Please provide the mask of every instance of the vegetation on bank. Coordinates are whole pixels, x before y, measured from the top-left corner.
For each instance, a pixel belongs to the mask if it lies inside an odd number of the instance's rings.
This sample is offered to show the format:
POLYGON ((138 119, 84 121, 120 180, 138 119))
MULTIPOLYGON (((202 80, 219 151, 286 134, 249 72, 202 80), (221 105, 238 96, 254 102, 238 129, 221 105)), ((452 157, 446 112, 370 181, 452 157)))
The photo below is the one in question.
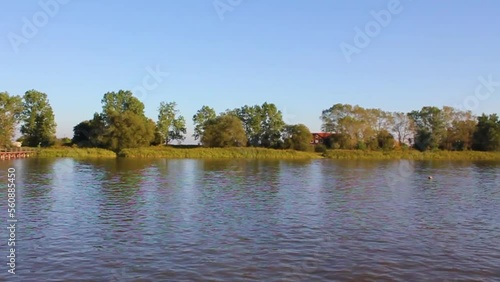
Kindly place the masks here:
POLYGON ((30 148, 36 151, 36 157, 43 158, 61 158, 65 157, 78 159, 89 158, 114 158, 118 157, 127 158, 156 158, 179 159, 281 159, 285 160, 322 158, 338 160, 396 160, 400 159, 413 160, 443 160, 482 161, 500 161, 500 152, 462 151, 431 151, 421 152, 413 149, 392 151, 348 150, 336 149, 338 150, 326 150, 322 153, 288 150, 247 147, 217 148, 206 148, 194 145, 181 145, 179 146, 160 146, 124 149, 117 153, 110 150, 98 148, 77 148, 65 146, 61 147, 39 148, 30 148))
POLYGON ((127 149, 123 149, 118 153, 118 157, 133 158, 161 158, 182 159, 186 158, 195 159, 305 159, 320 158, 320 154, 309 152, 305 152, 293 150, 283 150, 260 148, 244 147, 222 148, 176 148, 168 146, 164 147, 151 147, 127 149))
MULTIPOLYGON (((244 150, 204 150, 200 148, 193 152, 160 150, 152 146, 166 145, 176 141, 180 144, 185 140, 187 130, 184 116, 179 113, 176 102, 160 102, 156 122, 145 115, 145 106, 131 91, 123 90, 105 93, 101 101, 103 111, 94 113, 91 119, 82 121, 73 128, 73 138, 55 139, 56 125, 53 112, 46 94, 35 90, 28 90, 23 97, 12 96, 5 92, 0 92, 0 148, 18 147, 19 143, 11 142, 19 127, 22 137, 16 140, 25 146, 46 148, 56 146, 106 149, 118 153, 126 149, 121 155, 145 155, 150 156, 165 155, 169 157, 201 157, 210 158, 214 155, 227 156, 234 154, 253 158, 262 154, 273 156, 288 155, 279 150, 314 151, 323 153, 328 149, 360 151, 335 151, 324 154, 336 158, 369 158, 377 156, 381 158, 452 158, 481 158, 495 154, 473 154, 469 151, 500 151, 500 118, 497 114, 474 116, 471 112, 446 106, 441 108, 428 106, 407 113, 386 111, 347 104, 336 104, 321 112, 322 129, 324 133, 314 148, 310 144, 313 137, 307 126, 300 124, 286 124, 276 105, 266 102, 261 105, 247 105, 216 114, 215 109, 204 105, 193 117, 194 132, 193 136, 204 148, 248 148, 244 150), (411 148, 423 152, 434 152, 429 155, 406 151, 411 148), (255 148, 278 149, 277 151, 260 151, 255 148), (454 154, 447 151, 460 151, 464 153, 454 154), (151 152, 145 152, 145 147, 152 148, 151 152)), ((47 151, 47 155, 107 155, 91 149, 79 151, 47 151)))
POLYGON ((36 157, 43 158, 61 158, 65 157, 70 158, 116 158, 116 153, 112 151, 104 149, 98 148, 83 148, 61 147, 51 147, 49 148, 41 148, 37 150, 36 157))
POLYGON ((415 150, 381 151, 355 150, 327 150, 323 155, 325 158, 332 159, 353 160, 351 159, 368 160, 396 160, 400 159, 413 160, 453 160, 476 161, 484 160, 485 161, 500 161, 500 152, 463 151, 427 151, 423 152, 415 150))

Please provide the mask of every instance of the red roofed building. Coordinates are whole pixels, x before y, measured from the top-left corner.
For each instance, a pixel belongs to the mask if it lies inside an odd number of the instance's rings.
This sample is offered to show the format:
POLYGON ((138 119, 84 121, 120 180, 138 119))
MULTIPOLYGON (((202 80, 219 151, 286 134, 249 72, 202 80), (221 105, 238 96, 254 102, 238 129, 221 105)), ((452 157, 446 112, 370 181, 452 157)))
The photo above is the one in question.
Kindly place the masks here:
POLYGON ((325 139, 332 135, 332 133, 320 132, 318 133, 312 133, 312 139, 310 143, 313 144, 323 144, 325 139))

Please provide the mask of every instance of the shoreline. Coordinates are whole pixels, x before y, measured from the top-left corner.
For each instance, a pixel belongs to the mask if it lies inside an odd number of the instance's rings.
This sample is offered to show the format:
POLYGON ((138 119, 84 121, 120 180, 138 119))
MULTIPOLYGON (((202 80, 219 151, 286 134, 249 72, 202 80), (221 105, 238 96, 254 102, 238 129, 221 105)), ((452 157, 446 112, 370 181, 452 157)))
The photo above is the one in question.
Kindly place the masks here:
POLYGON ((157 158, 176 159, 281 159, 285 160, 302 159, 320 159, 343 160, 446 160, 469 161, 500 161, 500 152, 462 151, 435 151, 421 152, 416 150, 394 151, 374 151, 352 150, 328 150, 323 153, 261 148, 246 147, 230 148, 176 147, 172 146, 166 147, 149 147, 128 149, 124 149, 117 153, 109 150, 97 148, 82 148, 60 147, 45 148, 37 149, 37 153, 33 158, 127 158, 131 159, 138 158, 146 158, 153 159, 157 158))

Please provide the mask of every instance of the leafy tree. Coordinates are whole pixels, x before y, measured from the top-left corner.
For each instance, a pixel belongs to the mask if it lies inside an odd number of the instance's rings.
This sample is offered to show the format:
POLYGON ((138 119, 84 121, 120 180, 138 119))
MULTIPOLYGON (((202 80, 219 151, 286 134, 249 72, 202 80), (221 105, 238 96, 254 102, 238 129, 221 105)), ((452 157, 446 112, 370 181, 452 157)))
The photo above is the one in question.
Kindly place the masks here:
POLYGON ((488 116, 484 114, 482 116, 478 117, 478 121, 476 129, 473 135, 473 147, 475 150, 486 151, 496 151, 500 150, 500 120, 497 114, 493 114, 488 116))
POLYGON ((226 115, 221 115, 214 119, 207 122, 206 124, 204 133, 201 139, 203 145, 209 147, 238 147, 245 146, 248 140, 241 120, 237 117, 233 115, 229 114, 224 114, 226 115))
POLYGON ((184 140, 185 140, 186 128, 185 120, 183 116, 179 116, 173 121, 171 129, 169 132, 169 140, 177 140, 179 144, 184 140))
MULTIPOLYGON (((277 108, 274 104, 265 102, 260 108, 261 110, 261 132, 260 145, 264 147, 276 147, 278 144, 281 137, 282 131, 285 126, 285 122, 283 120, 282 113, 277 108)), ((312 136, 309 133, 309 142, 312 136)))
POLYGON ((323 121, 322 128, 324 131, 338 134, 342 134, 342 136, 349 136, 348 138, 344 138, 343 142, 349 142, 349 144, 344 144, 345 147, 352 148, 358 147, 363 148, 376 137, 376 134, 379 127, 385 126, 385 112, 382 116, 383 111, 376 109, 365 109, 359 106, 354 106, 347 104, 335 104, 330 108, 322 112, 321 119, 323 121))
POLYGON ((114 151, 119 151, 124 148, 134 148, 146 146, 149 146, 153 140, 155 128, 153 124, 147 119, 130 111, 127 111, 121 114, 114 113, 108 116, 111 125, 107 129, 107 135, 108 137, 106 147, 114 151))
POLYGON ((248 141, 248 146, 260 146, 261 137, 262 133, 262 120, 261 109, 259 105, 252 106, 248 106, 246 105, 240 108, 230 111, 226 111, 227 114, 232 114, 237 116, 243 123, 244 128, 248 141))
POLYGON ((23 97, 24 101, 24 109, 22 114, 23 118, 23 123, 21 127, 21 133, 24 135, 26 144, 33 147, 40 145, 45 147, 54 144, 55 140, 56 125, 53 111, 46 94, 35 90, 28 90, 23 97))
POLYGON ((377 144, 378 148, 385 150, 390 150, 394 149, 395 144, 395 140, 393 135, 386 130, 381 130, 377 135, 377 144))
POLYGON ((347 104, 339 104, 334 105, 328 109, 322 111, 322 114, 320 118, 322 121, 322 129, 324 132, 335 133, 340 133, 345 130, 341 124, 343 119, 345 119, 348 115, 350 111, 351 113, 352 106, 347 104))
POLYGON ((76 125, 73 129, 73 133, 72 143, 77 145, 80 147, 91 147, 90 144, 91 143, 90 138, 90 133, 92 130, 92 125, 91 120, 86 120, 88 121, 83 121, 76 125))
POLYGON ((324 143, 327 148, 334 149, 353 149, 354 147, 353 143, 350 136, 346 134, 338 133, 336 133, 331 135, 325 139, 324 143))
POLYGON ((106 147, 105 140, 106 129, 106 125, 102 114, 94 113, 93 119, 81 122, 73 128, 74 135, 72 139, 72 143, 77 145, 80 147, 106 147))
POLYGON ((97 144, 101 143, 104 147, 116 151, 118 151, 124 148, 132 148, 145 146, 149 146, 154 138, 154 126, 144 113, 144 104, 139 100, 129 91, 120 90, 117 92, 109 92, 105 94, 102 100, 103 108, 103 112, 99 115, 94 115, 94 119, 91 127, 92 129, 89 138, 91 144, 97 144))
POLYGON ((430 107, 426 106, 428 107, 424 107, 419 111, 413 111, 409 113, 409 115, 415 123, 416 127, 415 145, 417 149, 424 151, 430 149, 437 149, 446 136, 446 130, 447 120, 446 120, 442 110, 436 107, 430 107))
POLYGON ((207 122, 216 118, 217 116, 215 111, 213 108, 204 105, 193 117, 193 123, 195 126, 193 137, 197 140, 202 138, 204 132, 204 128, 207 122))
POLYGON ((140 100, 135 97, 131 91, 125 90, 120 90, 117 92, 109 92, 105 93, 103 98, 101 102, 103 106, 103 110, 102 115, 104 120, 107 121, 110 115, 115 114, 119 114, 127 112, 131 112, 135 114, 140 116, 144 116, 144 104, 140 100))
POLYGON ((393 118, 391 123, 392 127, 391 130, 396 134, 398 144, 401 145, 409 141, 409 139, 413 137, 414 129, 415 127, 413 121, 408 114, 401 112, 396 112, 392 114, 393 118))
POLYGON ((169 144, 173 140, 178 140, 179 142, 185 139, 184 135, 186 132, 185 120, 183 116, 178 116, 178 111, 176 108, 177 104, 174 102, 165 103, 167 102, 161 102, 159 109, 158 121, 157 124, 158 132, 160 133, 161 137, 162 144, 169 144))
POLYGON ((21 96, 11 96, 6 92, 0 92, 0 146, 6 146, 10 147, 12 142, 11 141, 15 134, 16 127, 23 111, 23 104, 21 96))
POLYGON ((472 150, 473 135, 476 128, 477 122, 477 118, 475 118, 470 111, 466 112, 462 111, 454 111, 451 119, 452 119, 451 123, 448 127, 446 136, 442 143, 441 147, 446 150, 472 150))
POLYGON ((250 106, 246 105, 240 108, 230 111, 226 111, 226 114, 231 114, 237 116, 242 121, 247 137, 249 146, 277 147, 280 140, 282 131, 285 125, 281 113, 274 104, 266 102, 260 106, 258 105, 250 106))
POLYGON ((308 127, 303 124, 296 125, 286 125, 283 133, 284 147, 288 149, 292 149, 302 151, 307 151, 311 149, 311 144, 310 146, 311 138, 311 133, 308 127))

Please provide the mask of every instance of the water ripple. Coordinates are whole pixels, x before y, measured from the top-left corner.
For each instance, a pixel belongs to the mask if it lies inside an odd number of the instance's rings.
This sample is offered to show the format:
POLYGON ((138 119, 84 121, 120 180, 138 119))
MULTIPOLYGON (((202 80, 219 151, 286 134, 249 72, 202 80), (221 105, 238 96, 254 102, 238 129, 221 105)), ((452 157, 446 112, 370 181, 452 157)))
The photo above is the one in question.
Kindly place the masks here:
MULTIPOLYGON (((251 161, 145 160, 77 161, 69 159, 41 160, 28 159, 15 161, 19 168, 18 183, 19 219, 23 226, 19 230, 19 276, 22 281, 154 281, 493 281, 500 278, 500 250, 500 165, 495 163, 385 161, 381 162, 341 161, 251 161), (433 180, 426 179, 429 174, 434 176, 433 180)), ((0 207, 4 211, 7 204, 3 201, 0 207)), ((7 279, 6 273, 1 273, 0 278, 7 279)), ((1 235, 6 238, 6 231, 2 230, 1 235)))

